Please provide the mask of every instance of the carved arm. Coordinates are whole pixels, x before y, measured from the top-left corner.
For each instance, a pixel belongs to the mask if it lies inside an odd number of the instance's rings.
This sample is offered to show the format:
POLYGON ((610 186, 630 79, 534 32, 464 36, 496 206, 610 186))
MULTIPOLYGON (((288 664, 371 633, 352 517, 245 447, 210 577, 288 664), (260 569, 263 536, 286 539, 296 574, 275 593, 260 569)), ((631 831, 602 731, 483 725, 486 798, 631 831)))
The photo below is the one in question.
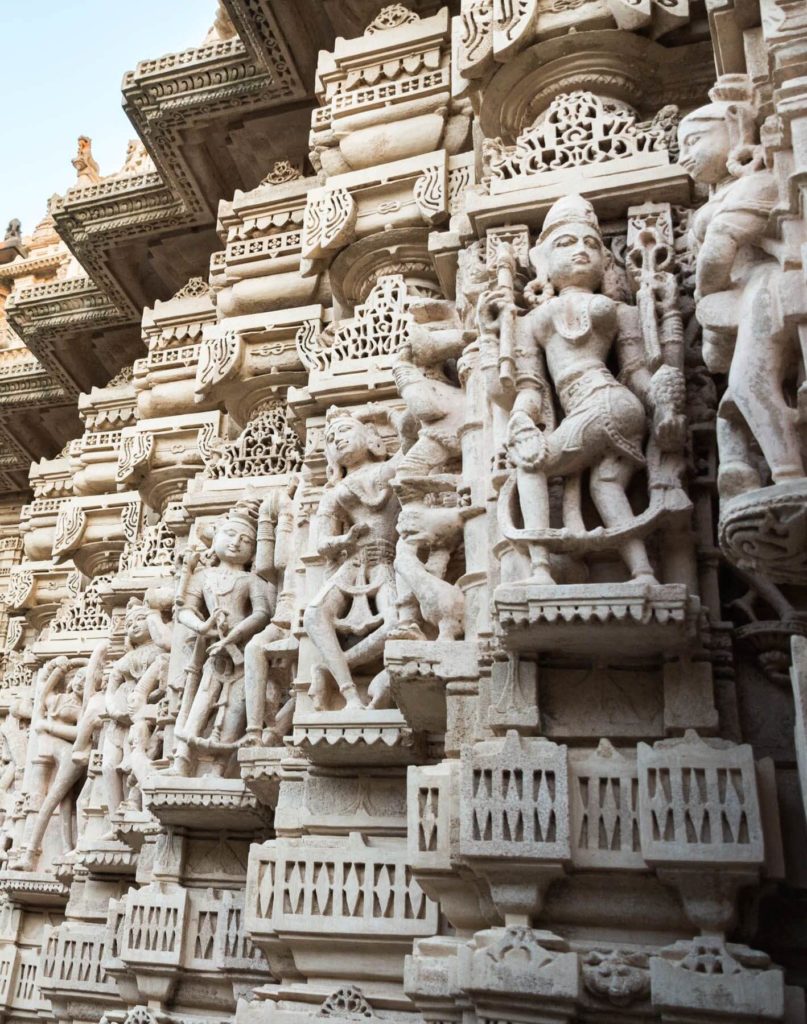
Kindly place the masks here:
POLYGON ((696 298, 731 288, 731 274, 739 250, 743 245, 753 243, 761 237, 767 224, 769 214, 750 210, 733 209, 716 215, 709 225, 697 255, 696 276, 696 298))

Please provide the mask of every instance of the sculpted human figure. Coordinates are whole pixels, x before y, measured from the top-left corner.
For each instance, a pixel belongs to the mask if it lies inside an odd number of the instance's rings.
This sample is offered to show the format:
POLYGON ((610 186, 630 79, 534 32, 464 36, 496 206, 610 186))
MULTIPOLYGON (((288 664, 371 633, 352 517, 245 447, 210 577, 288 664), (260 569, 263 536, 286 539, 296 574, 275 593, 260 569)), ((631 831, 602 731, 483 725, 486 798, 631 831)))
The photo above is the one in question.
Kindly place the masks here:
POLYGON ((467 340, 452 302, 430 299, 411 302, 409 309, 412 320, 406 339, 397 351, 393 369, 395 383, 411 414, 418 424, 416 439, 401 459, 397 476, 403 478, 410 474, 422 475, 444 470, 460 458, 460 431, 464 416, 464 397, 454 370, 450 373, 451 362, 460 356, 467 340))
POLYGON ((770 215, 778 196, 775 179, 765 165, 756 127, 757 111, 749 100, 750 87, 743 75, 725 75, 710 94, 714 101, 688 114, 679 125, 680 162, 697 182, 710 187, 710 198, 693 216, 691 231, 697 249, 696 278, 697 317, 703 328, 703 359, 711 372, 728 373, 728 387, 720 403, 717 426, 720 463, 718 483, 722 499, 760 487, 762 482, 753 456, 752 439, 757 443, 769 467, 774 484, 801 478, 805 473, 796 410, 786 399, 785 388, 797 375, 798 348, 794 331, 784 323, 779 292, 781 273, 775 256, 777 243, 767 235, 770 215))
POLYGON ((589 470, 589 494, 605 528, 616 535, 613 547, 617 547, 633 580, 656 582, 642 535, 630 528, 637 521, 626 491, 635 472, 646 463, 643 444, 648 428, 648 413, 653 413, 655 441, 663 448, 681 445, 685 424, 670 387, 671 366, 662 366, 653 374, 647 363, 637 309, 606 294, 608 259, 593 207, 578 195, 558 200, 547 214, 538 242, 529 253, 536 276, 524 292, 534 307, 526 316, 518 316, 512 293, 502 286, 480 297, 479 315, 482 331, 498 334, 504 350, 506 319, 510 318, 508 351, 500 354, 501 380, 495 364, 492 388, 510 388, 509 418, 506 430, 506 450, 514 472, 518 504, 529 549, 533 580, 552 583, 548 547, 540 542, 540 534, 550 529, 549 479, 563 479, 562 520, 565 533, 580 536, 577 554, 585 554, 587 533, 581 510, 581 476, 589 470), (614 350, 621 368, 618 379, 606 363, 614 350), (564 416, 555 423, 555 396, 564 416))
POLYGON ((136 740, 139 730, 135 728, 135 716, 159 687, 163 686, 168 665, 171 636, 171 627, 164 622, 162 612, 170 607, 170 601, 166 602, 165 595, 147 591, 145 604, 132 598, 127 608, 125 622, 128 651, 111 666, 105 690, 105 710, 106 724, 101 745, 102 774, 106 788, 108 812, 111 817, 125 798, 125 779, 130 767, 130 758, 125 758, 130 739, 136 740))
MULTIPOLYGON (((402 450, 387 460, 385 445, 372 420, 379 415, 370 408, 351 412, 333 407, 327 413, 325 433, 327 480, 312 528, 315 549, 326 559, 325 583, 305 610, 304 625, 322 660, 314 667, 310 695, 318 711, 327 708, 327 672, 333 677, 349 709, 364 707, 352 675, 355 669, 380 660, 385 640, 397 620, 395 579, 393 566, 397 536, 396 523, 400 506, 391 483, 403 460, 402 450)), ((383 668, 379 668, 367 688, 370 708, 389 707, 389 679, 383 668)))
POLYGON ((277 745, 290 727, 294 703, 293 696, 281 706, 291 678, 290 661, 299 644, 290 633, 297 609, 296 592, 296 573, 292 555, 295 550, 296 528, 298 508, 294 500, 300 482, 296 477, 288 493, 271 495, 262 502, 259 512, 257 547, 253 570, 265 581, 272 605, 275 609, 271 622, 251 639, 245 649, 246 730, 245 742, 250 745, 277 745))
POLYGON ((456 639, 462 631, 463 596, 459 588, 444 580, 451 556, 462 540, 462 520, 456 505, 456 482, 460 459, 461 429, 465 416, 465 397, 457 379, 455 361, 461 354, 468 339, 452 302, 426 299, 413 302, 408 309, 413 319, 406 340, 396 354, 393 373, 397 387, 417 428, 417 438, 402 458, 394 482, 402 507, 398 522, 395 568, 397 577, 399 625, 395 636, 423 637, 419 619, 433 626, 441 639, 456 639))
POLYGON ((216 757, 207 770, 213 775, 223 775, 244 732, 245 720, 244 649, 249 640, 266 627, 271 617, 271 601, 265 582, 249 568, 256 551, 257 511, 252 501, 238 503, 216 526, 212 542, 213 564, 186 562, 176 595, 177 621, 197 635, 196 647, 187 673, 183 701, 175 731, 177 740, 171 773, 188 776, 194 769, 194 751, 208 750, 216 757))
POLYGON ((32 722, 37 744, 33 767, 34 776, 27 788, 33 805, 39 804, 35 818, 26 833, 22 847, 10 863, 13 869, 28 871, 33 869, 41 849, 41 844, 52 816, 58 807, 61 815, 63 853, 68 853, 74 848, 76 839, 73 830, 74 803, 71 797, 73 789, 86 770, 95 737, 100 726, 104 702, 102 675, 107 646, 106 642, 98 644, 88 664, 82 659, 56 658, 43 667, 40 674, 41 684, 36 699, 32 722))

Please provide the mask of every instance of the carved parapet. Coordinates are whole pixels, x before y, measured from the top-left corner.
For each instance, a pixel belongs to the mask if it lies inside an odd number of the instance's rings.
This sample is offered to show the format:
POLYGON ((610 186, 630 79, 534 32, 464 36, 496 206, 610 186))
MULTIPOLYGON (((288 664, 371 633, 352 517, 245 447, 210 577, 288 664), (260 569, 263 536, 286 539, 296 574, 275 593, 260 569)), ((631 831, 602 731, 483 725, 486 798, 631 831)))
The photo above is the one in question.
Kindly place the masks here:
POLYGON ((119 996, 114 979, 107 974, 102 964, 105 954, 105 932, 94 924, 72 921, 66 921, 50 931, 43 944, 37 979, 40 991, 61 1014, 72 1016, 82 1005, 95 1004, 104 1009, 119 1002, 119 996))
POLYGON ((189 892, 181 887, 172 887, 171 891, 162 892, 155 886, 130 892, 123 901, 110 900, 107 925, 106 956, 102 963, 105 970, 116 979, 119 974, 134 976, 138 991, 151 999, 167 1000, 175 990, 188 930, 189 892))
MULTIPOLYGON (((763 816, 751 747, 701 740, 692 732, 683 740, 638 745, 638 760, 632 751, 618 751, 605 739, 596 750, 574 749, 511 732, 504 738, 463 746, 461 760, 408 770, 408 858, 418 879, 457 929, 472 930, 511 914, 536 914, 548 886, 565 871, 659 872, 661 879, 680 889, 692 921, 699 924, 712 912, 733 913, 736 890, 756 878, 764 866, 763 823, 773 819, 763 816)), ((764 825, 770 850, 779 848, 775 824, 764 825)), ((765 788, 764 803, 774 798, 765 788)))
POLYGON ((763 789, 764 773, 758 777, 750 745, 736 746, 719 740, 704 741, 691 731, 683 739, 658 742, 653 749, 642 743, 638 746, 640 830, 642 855, 659 873, 659 877, 679 892, 689 919, 705 936, 723 935, 735 924, 737 892, 757 880, 772 850, 779 848, 778 827, 762 809, 762 792, 769 807, 777 798, 763 789))
POLYGON ((204 888, 187 890, 171 884, 164 893, 152 886, 130 891, 124 899, 111 901, 106 933, 104 969, 114 976, 122 993, 136 984, 137 989, 126 996, 127 1002, 138 1002, 138 997, 165 1000, 176 986, 204 984, 212 1007, 224 1012, 232 1012, 235 1003, 234 990, 255 983, 265 972, 265 962, 244 931, 244 893, 237 890, 204 888))
POLYGON ((353 832, 348 838, 333 842, 322 838, 280 839, 251 848, 246 889, 246 928, 259 948, 265 948, 271 963, 271 948, 281 943, 292 953, 297 970, 304 975, 320 975, 326 957, 329 976, 351 978, 357 949, 361 949, 365 968, 380 981, 401 980, 404 958, 415 938, 433 935, 437 927, 437 905, 425 895, 412 874, 404 845, 391 841, 376 844, 353 832))
POLYGON ((53 558, 58 563, 62 563, 70 557, 82 572, 90 576, 116 568, 127 538, 126 518, 138 519, 140 514, 140 497, 137 491, 116 494, 93 495, 73 498, 61 506, 57 520, 53 544, 53 558))
POLYGON ((483 878, 476 876, 460 857, 459 842, 460 798, 460 766, 457 760, 446 760, 437 765, 410 767, 407 774, 408 859, 416 878, 426 893, 440 905, 441 911, 454 927, 468 933, 500 920, 483 878))
POLYGON ((608 740, 602 740, 596 751, 571 750, 569 758, 569 791, 571 856, 575 869, 632 870, 646 870, 642 853, 639 828, 639 786, 636 759, 632 752, 617 751, 608 740))
POLYGON ((1 943, 0 948, 0 1006, 8 1013, 33 1015, 47 1011, 48 1002, 39 985, 40 963, 40 953, 38 945, 15 946, 10 943, 1 943))
POLYGON ((683 739, 658 742, 653 749, 643 742, 638 745, 640 800, 640 830, 643 858, 658 867, 689 866, 703 871, 708 864, 726 869, 740 868, 758 871, 764 862, 763 828, 752 749, 749 745, 736 746, 719 740, 703 741, 694 733, 688 733, 683 739))
POLYGON ((539 913, 547 887, 558 877, 570 859, 567 748, 544 740, 520 737, 513 730, 503 739, 487 741, 463 748, 461 763, 459 821, 460 828, 459 855, 485 881, 494 904, 502 915, 539 913))
POLYGON ((467 932, 515 914, 521 916, 538 913, 549 885, 571 864, 567 747, 509 732, 507 737, 464 747, 460 763, 445 760, 440 766, 411 768, 408 777, 408 836, 410 864, 427 892, 439 901, 443 911, 454 926, 467 932))
POLYGON ((592 654, 604 654, 630 651, 631 655, 679 653, 697 641, 700 618, 700 602, 681 584, 656 585, 630 582, 622 583, 578 585, 547 585, 532 583, 511 583, 499 585, 494 594, 494 604, 505 643, 511 649, 523 651, 586 651, 592 654))

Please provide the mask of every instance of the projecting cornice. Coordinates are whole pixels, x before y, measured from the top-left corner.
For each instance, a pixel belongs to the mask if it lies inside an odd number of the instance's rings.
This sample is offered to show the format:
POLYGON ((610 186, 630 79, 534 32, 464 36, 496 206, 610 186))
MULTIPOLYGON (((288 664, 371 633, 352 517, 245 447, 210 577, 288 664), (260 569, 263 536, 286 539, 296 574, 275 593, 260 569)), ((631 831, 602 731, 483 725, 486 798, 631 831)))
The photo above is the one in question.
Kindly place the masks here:
POLYGON ((301 155, 307 145, 307 112, 299 107, 309 97, 279 35, 273 44, 267 41, 261 61, 237 36, 143 62, 123 77, 123 105, 157 169, 140 175, 124 174, 74 189, 52 200, 50 209, 59 233, 107 298, 116 304, 123 315, 135 318, 144 306, 173 293, 191 275, 203 272, 216 243, 214 228, 218 201, 238 188, 254 186, 277 155, 276 148, 294 136, 301 155))
MULTIPOLYGON (((113 302, 87 277, 78 277, 22 289, 8 299, 6 306, 7 317, 13 329, 46 370, 53 384, 73 396, 97 383, 104 383, 126 359, 129 350, 123 343, 127 318, 113 302), (119 330, 116 344, 107 347, 97 344, 99 335, 112 328, 119 330)), ((136 324, 132 329, 136 337, 136 324)))

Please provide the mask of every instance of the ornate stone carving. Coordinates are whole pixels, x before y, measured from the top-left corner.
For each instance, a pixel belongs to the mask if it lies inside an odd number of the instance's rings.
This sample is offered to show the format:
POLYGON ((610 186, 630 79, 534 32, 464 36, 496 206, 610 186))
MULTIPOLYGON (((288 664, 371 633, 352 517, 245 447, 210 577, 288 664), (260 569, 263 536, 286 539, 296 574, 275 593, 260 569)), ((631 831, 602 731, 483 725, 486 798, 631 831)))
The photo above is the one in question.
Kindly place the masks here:
POLYGON ((648 956, 644 953, 627 950, 614 949, 609 951, 594 950, 584 957, 582 971, 584 985, 596 998, 604 1000, 617 1007, 627 1006, 648 996, 650 989, 650 977, 648 967, 648 956))
POLYGON ((31 871, 42 851, 42 843, 54 812, 61 807, 61 855, 73 850, 76 838, 73 833, 72 790, 87 768, 94 735, 99 726, 104 697, 101 682, 101 669, 106 650, 105 644, 99 644, 88 664, 61 657, 49 663, 40 671, 31 725, 36 735, 36 763, 27 787, 28 797, 35 811, 28 821, 21 845, 11 852, 11 868, 23 871, 31 871))
MULTIPOLYGON (((479 299, 482 329, 498 332, 498 343, 487 339, 486 368, 490 398, 509 411, 509 422, 503 442, 512 471, 504 482, 500 499, 500 520, 505 537, 529 551, 531 579, 554 583, 549 561, 552 550, 583 554, 588 547, 618 549, 633 579, 655 583, 655 573, 648 559, 643 537, 671 513, 687 511, 688 501, 678 479, 663 479, 663 453, 681 451, 685 436, 683 376, 672 352, 664 352, 664 363, 655 336, 649 346, 636 310, 609 297, 603 245, 593 210, 585 200, 572 196, 553 205, 531 257, 537 276, 525 291, 534 308, 527 318, 517 318, 513 297, 514 256, 506 245, 501 247, 499 289, 479 299), (647 464, 650 479, 648 507, 635 515, 625 492, 637 468, 647 464), (590 469, 589 493, 604 526, 601 530, 587 531, 580 510, 580 473, 590 469), (550 526, 548 480, 563 476, 562 529, 550 526), (605 361, 613 345, 622 363, 620 378, 614 378, 605 361), (555 399, 563 409, 564 417, 555 423, 555 399), (645 451, 648 412, 652 417, 650 440, 645 451)), ((675 291, 671 287, 661 301, 674 316, 675 291)), ((678 330, 668 342, 673 349, 678 330)))
POLYGON ((111 666, 105 688, 105 712, 106 722, 101 749, 102 772, 106 793, 107 812, 111 818, 125 799, 136 806, 140 800, 140 788, 152 769, 158 738, 155 734, 156 705, 165 696, 171 636, 170 627, 164 622, 164 612, 169 611, 172 593, 168 591, 147 593, 145 604, 132 599, 127 607, 125 623, 128 651, 111 666), (129 785, 130 777, 136 786, 129 785))
POLYGON ((334 408, 328 411, 324 440, 329 477, 313 525, 316 547, 325 564, 326 581, 305 610, 304 625, 321 658, 314 666, 309 694, 317 709, 325 710, 332 704, 328 677, 332 678, 347 708, 369 707, 382 709, 389 706, 389 678, 382 666, 371 676, 364 699, 356 686, 355 669, 373 669, 383 653, 384 640, 397 621, 395 581, 393 571, 399 505, 391 484, 403 457, 403 451, 387 459, 385 446, 376 424, 384 414, 369 407, 354 414, 334 408), (356 642, 345 650, 339 637, 352 637, 356 642))
POLYGON ((522 132, 515 146, 504 146, 500 140, 486 140, 485 151, 488 173, 495 178, 507 180, 522 176, 630 157, 643 153, 666 151, 674 147, 677 108, 665 108, 648 124, 638 124, 635 112, 626 104, 614 100, 604 99, 590 92, 578 91, 558 96, 534 125, 522 132))
POLYGON ((709 200, 694 216, 691 229, 697 249, 696 280, 697 316, 703 330, 703 357, 711 372, 728 373, 728 386, 718 409, 718 443, 721 463, 718 478, 721 501, 721 543, 728 556, 742 567, 759 570, 774 579, 792 581, 803 572, 806 555, 801 539, 805 491, 805 463, 796 410, 786 397, 804 372, 795 325, 785 316, 782 295, 788 281, 766 236, 778 195, 776 180, 766 164, 757 129, 758 111, 751 99, 750 82, 742 76, 727 75, 711 90, 712 103, 689 114, 680 125, 681 162, 697 182, 712 189, 709 200), (767 488, 754 452, 759 446, 773 482, 767 488))
POLYGON ((257 510, 251 502, 241 502, 215 526, 209 558, 204 550, 191 547, 186 552, 177 589, 177 622, 196 635, 186 672, 182 703, 175 729, 178 741, 171 770, 176 775, 190 775, 199 756, 205 755, 209 773, 223 776, 245 728, 244 649, 247 642, 267 625, 271 616, 270 598, 263 581, 247 569, 255 554, 257 531, 257 510))
POLYGON ((270 401, 260 409, 235 442, 228 443, 218 438, 213 438, 205 449, 206 475, 213 479, 292 474, 300 468, 302 456, 302 445, 298 434, 289 423, 286 404, 281 401, 270 401))
POLYGON ((141 62, 123 81, 124 106, 139 134, 118 174, 103 178, 87 144, 75 162, 79 179, 29 237, 13 226, 0 250, 0 788, 0 1014, 5 1020, 124 1024, 379 1024, 801 1021, 798 993, 769 957, 800 962, 797 763, 806 776, 804 438, 804 20, 792 0, 691 9, 685 0, 462 0, 441 10, 436 2, 225 0, 201 46, 141 62), (793 640, 794 753, 788 672, 793 640), (728 940, 753 933, 760 953, 728 940))

